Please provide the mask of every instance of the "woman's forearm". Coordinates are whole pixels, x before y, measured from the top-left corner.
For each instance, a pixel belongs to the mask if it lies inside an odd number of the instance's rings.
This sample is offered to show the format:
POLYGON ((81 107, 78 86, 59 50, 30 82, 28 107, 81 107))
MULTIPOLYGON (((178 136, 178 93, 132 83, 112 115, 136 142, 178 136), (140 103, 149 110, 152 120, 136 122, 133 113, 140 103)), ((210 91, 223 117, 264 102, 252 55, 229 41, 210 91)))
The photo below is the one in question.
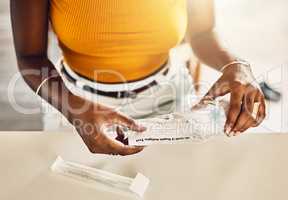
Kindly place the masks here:
MULTIPOLYGON (((57 73, 57 72, 54 66, 47 57, 49 13, 50 0, 26 0, 24 1, 10 0, 11 12, 11 19, 15 49, 19 70, 27 84, 35 91, 45 79, 57 73)), ((71 94, 65 86, 60 77, 61 76, 49 79, 41 88, 39 95, 62 113, 66 112, 68 107, 64 106, 66 102, 71 94)))
POLYGON ((207 31, 209 32, 202 33, 190 39, 190 43, 196 56, 205 64, 219 71, 223 66, 231 62, 236 60, 236 57, 232 55, 223 47, 221 45, 217 38, 216 34, 212 31, 207 31))
POLYGON ((60 76, 52 63, 49 59, 45 57, 30 56, 28 57, 18 57, 17 59, 20 72, 25 81, 29 86, 32 90, 36 92, 40 85, 45 79, 49 78, 43 85, 38 95, 40 96, 58 110, 65 115, 68 113, 69 98, 71 98, 71 94, 64 84, 60 76))

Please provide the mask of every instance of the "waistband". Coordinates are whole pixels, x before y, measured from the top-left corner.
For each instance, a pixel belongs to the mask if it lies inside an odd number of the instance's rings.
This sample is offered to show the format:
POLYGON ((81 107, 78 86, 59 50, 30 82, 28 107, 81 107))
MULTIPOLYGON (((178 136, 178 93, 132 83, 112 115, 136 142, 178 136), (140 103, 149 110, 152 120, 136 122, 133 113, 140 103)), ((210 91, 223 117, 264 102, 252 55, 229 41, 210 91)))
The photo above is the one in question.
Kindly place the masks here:
POLYGON ((134 91, 144 87, 150 85, 154 82, 157 82, 164 79, 167 74, 169 70, 169 62, 168 62, 164 65, 158 71, 151 75, 140 80, 132 81, 134 82, 113 83, 100 83, 96 81, 88 79, 87 78, 80 75, 73 71, 66 62, 62 59, 59 62, 60 66, 61 65, 64 70, 65 75, 69 78, 75 80, 75 84, 80 87, 82 88, 86 86, 87 88, 87 86, 96 90, 99 90, 105 92, 109 92, 130 91, 134 91))

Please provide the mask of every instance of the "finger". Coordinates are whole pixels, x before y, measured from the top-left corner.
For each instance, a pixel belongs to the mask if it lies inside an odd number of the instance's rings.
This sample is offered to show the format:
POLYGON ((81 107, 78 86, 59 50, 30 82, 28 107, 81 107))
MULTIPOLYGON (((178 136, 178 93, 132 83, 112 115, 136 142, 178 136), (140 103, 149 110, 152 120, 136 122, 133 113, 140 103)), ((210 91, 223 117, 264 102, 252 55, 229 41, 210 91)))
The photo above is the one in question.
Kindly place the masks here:
POLYGON ((121 149, 120 147, 117 152, 118 154, 123 156, 136 154, 141 152, 144 148, 145 147, 134 147, 134 146, 132 147, 127 145, 123 145, 121 149))
MULTIPOLYGON (((246 114, 241 115, 238 120, 240 121, 242 116, 246 117, 244 116, 246 115, 247 122, 243 125, 239 121, 239 127, 235 127, 235 129, 239 128, 238 129, 240 130, 234 130, 235 131, 239 131, 235 134, 238 135, 239 135, 239 132, 243 132, 252 127, 256 127, 254 126, 257 125, 257 118, 259 111, 260 103, 256 101, 254 103, 253 101, 252 112, 246 108, 247 110, 244 112, 242 112, 246 114)), ((257 100, 256 97, 255 100, 257 100)), ((257 96, 256 94, 255 96, 257 96)))
MULTIPOLYGON (((252 110, 252 114, 245 106, 245 104, 242 104, 242 107, 241 112, 235 124, 235 125, 232 130, 234 133, 234 135, 239 135, 239 132, 243 132, 243 130, 247 130, 249 128, 253 127, 253 126, 256 122, 256 117, 253 117, 253 112, 252 110)), ((254 103, 254 108, 255 106, 256 103, 254 103)), ((255 109, 251 109, 253 110, 255 109)))
POLYGON ((254 125, 256 121, 256 115, 254 118, 253 115, 255 108, 256 108, 258 112, 258 108, 254 102, 257 92, 250 92, 244 96, 244 100, 241 107, 241 112, 233 129, 234 134, 232 135, 239 135, 239 133, 243 132, 254 125))
POLYGON ((99 136, 95 137, 93 141, 90 142, 93 144, 88 146, 89 150, 93 153, 105 154, 112 155, 122 155, 122 156, 135 154, 141 152, 144 148, 145 147, 140 147, 124 145, 124 144, 104 134, 100 134, 99 136))
POLYGON ((139 124, 135 122, 136 121, 126 116, 119 113, 117 113, 113 116, 113 122, 116 124, 129 128, 131 130, 139 132, 142 132, 146 130, 146 128, 139 124))
POLYGON ((222 96, 228 93, 230 90, 229 86, 227 82, 223 82, 221 78, 217 80, 204 96, 199 102, 199 103, 192 107, 192 110, 196 110, 201 108, 205 105, 212 101, 214 101, 217 97, 222 96))
POLYGON ((111 140, 111 138, 109 142, 109 147, 112 152, 122 156, 135 154, 140 152, 144 149, 143 147, 129 146, 121 143, 115 140, 111 140))
POLYGON ((256 124, 255 122, 254 127, 258 126, 262 123, 266 116, 266 105, 264 97, 262 94, 259 94, 256 99, 257 99, 258 102, 260 102, 256 119, 256 124))
POLYGON ((135 154, 141 152, 144 148, 145 147, 129 146, 124 144, 112 138, 108 137, 105 134, 101 134, 102 139, 101 142, 102 149, 103 147, 106 153, 107 151, 109 155, 110 154, 122 155, 122 156, 135 154))
POLYGON ((240 132, 240 131, 244 126, 247 122, 251 120, 251 116, 244 107, 244 105, 239 115, 236 122, 235 123, 233 129, 232 127, 232 131, 233 135, 234 135, 239 132, 240 132))
POLYGON ((226 135, 230 136, 230 134, 233 128, 234 127, 238 117, 240 115, 242 102, 243 97, 243 93, 240 91, 234 91, 231 93, 230 100, 230 105, 228 111, 227 119, 225 124, 224 131, 226 134, 226 135))
POLYGON ((209 90, 206 94, 203 99, 204 100, 208 98, 209 99, 213 99, 214 101, 217 97, 222 96, 226 94, 230 91, 230 88, 228 82, 224 81, 224 83, 221 78, 217 80, 209 90))
POLYGON ((257 92, 250 92, 252 93, 247 93, 249 94, 245 95, 244 100, 244 104, 245 108, 247 111, 248 112, 249 112, 252 116, 255 105, 255 97, 257 96, 257 92))
POLYGON ((237 136, 242 133, 246 131, 248 129, 252 127, 253 127, 254 123, 255 125, 255 120, 250 120, 248 121, 247 121, 241 129, 241 130, 235 133, 235 136, 237 136))

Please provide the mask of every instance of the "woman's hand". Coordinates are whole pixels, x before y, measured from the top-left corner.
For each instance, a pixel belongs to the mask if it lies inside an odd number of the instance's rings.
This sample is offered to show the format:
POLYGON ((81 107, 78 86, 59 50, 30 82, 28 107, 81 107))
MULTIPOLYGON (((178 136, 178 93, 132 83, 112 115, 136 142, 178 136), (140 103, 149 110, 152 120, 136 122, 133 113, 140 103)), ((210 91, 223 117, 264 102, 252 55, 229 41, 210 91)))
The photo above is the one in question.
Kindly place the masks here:
POLYGON ((69 113, 67 117, 70 122, 76 129, 79 134, 82 138, 89 150, 93 153, 105 154, 118 155, 128 155, 137 153, 143 150, 143 147, 128 146, 127 141, 121 131, 119 127, 124 127, 130 129, 134 131, 141 132, 145 130, 145 128, 135 123, 135 121, 118 112, 117 112, 110 108, 102 105, 93 103, 79 97, 72 95, 69 98, 69 105, 70 103, 69 113), (106 135, 104 131, 106 127, 112 125, 120 125, 117 129, 118 137, 114 139, 106 135))
POLYGON ((226 123, 224 128, 224 132, 229 136, 235 136, 245 131, 249 128, 258 126, 262 122, 265 117, 265 102, 264 97, 257 82, 256 81, 249 66, 241 64, 235 64, 228 67, 224 70, 222 75, 211 88, 208 92, 203 98, 200 102, 200 105, 205 104, 205 100, 210 100, 220 96, 227 95, 225 94, 230 93, 230 103, 226 123), (258 110, 255 111, 255 106, 258 110))

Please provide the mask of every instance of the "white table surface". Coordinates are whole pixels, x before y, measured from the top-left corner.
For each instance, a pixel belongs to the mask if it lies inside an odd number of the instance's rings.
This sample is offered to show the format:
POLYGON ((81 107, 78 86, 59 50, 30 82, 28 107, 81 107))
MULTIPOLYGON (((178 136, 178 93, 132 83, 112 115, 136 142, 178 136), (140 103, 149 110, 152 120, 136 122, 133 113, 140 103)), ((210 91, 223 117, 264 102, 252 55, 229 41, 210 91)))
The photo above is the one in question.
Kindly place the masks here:
POLYGON ((196 199, 207 200, 241 200, 258 200, 287 199, 288 193, 287 189, 288 183, 288 135, 248 135, 235 138, 218 137, 204 144, 188 144, 152 146, 147 148, 140 154, 128 157, 114 157, 93 155, 88 152, 78 136, 73 133, 23 133, 1 132, 0 137, 0 200, 54 200, 58 199, 81 200, 102 200, 127 199, 128 197, 102 191, 73 179, 53 173, 49 168, 59 154, 66 160, 75 161, 123 175, 133 177, 138 171, 150 178, 151 183, 145 195, 145 199, 154 200, 196 199))

